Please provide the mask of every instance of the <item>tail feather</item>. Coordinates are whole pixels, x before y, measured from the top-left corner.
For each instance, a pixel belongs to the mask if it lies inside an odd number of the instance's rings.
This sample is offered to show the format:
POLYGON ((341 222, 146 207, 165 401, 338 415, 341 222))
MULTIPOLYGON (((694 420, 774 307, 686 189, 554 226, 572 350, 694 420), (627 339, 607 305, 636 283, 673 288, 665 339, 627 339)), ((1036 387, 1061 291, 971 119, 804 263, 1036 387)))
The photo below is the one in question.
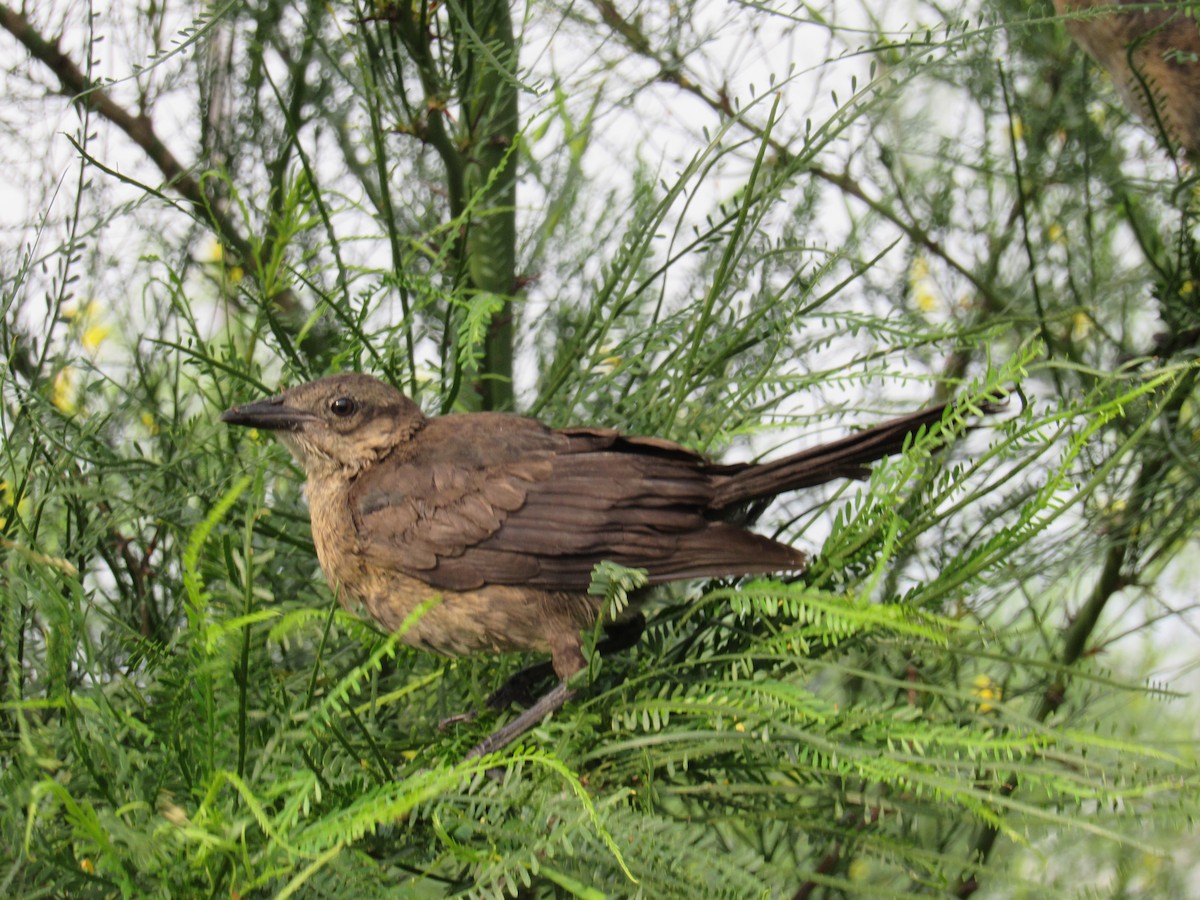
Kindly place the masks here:
POLYGON ((817 485, 841 478, 865 478, 870 474, 867 464, 900 451, 909 437, 921 429, 941 421, 946 403, 891 420, 838 440, 769 462, 728 469, 729 474, 718 477, 716 491, 712 507, 719 510, 771 497, 784 492, 817 485))

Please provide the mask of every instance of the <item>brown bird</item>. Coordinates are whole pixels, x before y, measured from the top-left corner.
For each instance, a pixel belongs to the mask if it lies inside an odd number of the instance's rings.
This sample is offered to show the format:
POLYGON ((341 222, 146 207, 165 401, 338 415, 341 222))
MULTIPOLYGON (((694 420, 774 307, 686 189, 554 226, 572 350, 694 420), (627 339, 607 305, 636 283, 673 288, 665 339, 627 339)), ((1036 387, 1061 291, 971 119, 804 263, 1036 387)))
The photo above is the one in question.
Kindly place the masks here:
MULTIPOLYGON (((808 559, 803 552, 727 521, 753 505, 785 491, 868 474, 865 464, 902 449, 907 437, 941 419, 944 407, 937 406, 768 463, 717 464, 675 443, 598 428, 552 429, 531 418, 501 413, 475 413, 430 417, 398 390, 367 374, 341 374, 300 385, 277 396, 227 410, 221 421, 275 431, 307 473, 306 491, 316 552, 331 587, 347 609, 359 602, 384 629, 397 630, 424 600, 441 598, 409 626, 404 642, 448 655, 526 651, 549 652, 560 685, 473 750, 474 756, 500 748, 573 696, 566 681, 586 666, 579 633, 596 624, 604 599, 588 593, 594 567, 604 560, 645 571, 650 585, 676 580, 802 570, 808 559)), ((629 608, 610 626, 611 646, 626 646, 640 634, 640 614, 629 608)), ((524 683, 516 679, 488 702, 501 707, 524 683)))
POLYGON ((1124 102, 1175 150, 1181 148, 1196 162, 1200 162, 1200 26, 1193 3, 1179 1, 1149 4, 1136 0, 1053 0, 1057 14, 1069 16, 1064 23, 1071 36, 1109 72, 1124 102))

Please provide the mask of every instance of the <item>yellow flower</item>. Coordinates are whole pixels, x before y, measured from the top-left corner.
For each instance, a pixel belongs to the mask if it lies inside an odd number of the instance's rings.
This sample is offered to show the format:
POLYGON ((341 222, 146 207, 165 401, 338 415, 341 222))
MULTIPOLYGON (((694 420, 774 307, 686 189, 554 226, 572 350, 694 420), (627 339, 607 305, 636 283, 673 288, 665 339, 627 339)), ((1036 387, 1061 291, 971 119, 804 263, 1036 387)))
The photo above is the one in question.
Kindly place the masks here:
POLYGON ((143 425, 147 430, 150 435, 156 435, 159 431, 159 427, 154 416, 151 412, 147 411, 142 413, 140 419, 143 425))
POLYGON ((1181 297, 1187 297, 1191 295, 1195 288, 1194 282, 1190 279, 1184 281, 1180 288, 1179 293, 1181 297))
POLYGON ((622 361, 621 357, 613 353, 613 348, 609 345, 605 344, 598 347, 596 351, 598 361, 594 363, 595 369, 604 374, 610 374, 618 368, 622 361))
POLYGON ((245 271, 243 267, 231 261, 223 244, 215 239, 210 237, 205 246, 198 256, 197 261, 203 264, 209 276, 224 286, 235 285, 241 282, 245 276, 245 271))
POLYGON ((52 385, 51 403, 64 414, 71 415, 78 411, 77 391, 77 375, 74 368, 68 366, 60 370, 54 377, 52 385))
POLYGON ((1018 115, 1012 118, 1011 126, 1013 139, 1018 143, 1023 141, 1024 137, 1024 129, 1022 120, 1018 115))
POLYGON ((63 319, 70 323, 72 336, 77 336, 82 347, 91 354, 95 353, 112 332, 112 327, 104 322, 105 312, 103 304, 95 300, 91 300, 83 305, 69 305, 62 310, 61 315, 63 319))
POLYGON ((86 304, 70 303, 65 305, 61 311, 61 318, 69 322, 74 322, 78 320, 85 324, 103 314, 103 306, 97 300, 89 300, 86 304))
POLYGON ((872 876, 872 866, 870 862, 861 858, 855 858, 849 865, 847 869, 847 876, 851 882, 860 882, 865 881, 872 876))
POLYGON ((79 861, 81 870, 90 875, 95 873, 95 867, 90 858, 85 858, 79 861))
POLYGON ((95 324, 85 329, 81 338, 81 344, 85 350, 94 353, 98 350, 100 346, 107 338, 112 330, 110 326, 102 324, 95 324))
POLYGON ((1074 341, 1081 341, 1089 334, 1092 328, 1092 319, 1085 313, 1081 311, 1074 314, 1072 319, 1071 338, 1074 341))
POLYGON ((1059 223, 1051 223, 1047 229, 1047 236, 1050 241, 1058 243, 1063 243, 1064 230, 1059 223))
POLYGON ((206 253, 202 256, 201 261, 213 264, 219 264, 223 262, 224 258, 224 248, 221 243, 210 237, 206 253))
POLYGON ((1002 687, 986 674, 981 674, 976 676, 973 682, 972 694, 980 699, 979 708, 980 713, 992 712, 996 707, 991 701, 999 702, 1003 699, 1002 687))
POLYGON ((942 305, 941 300, 935 289, 927 259, 923 256, 918 255, 912 260, 908 277, 908 285, 916 307, 925 314, 933 313, 942 305))
MULTIPOLYGON (((12 486, 7 480, 0 481, 0 529, 8 523, 8 511, 14 508, 15 492, 12 486)), ((15 507, 18 515, 27 519, 31 508, 31 502, 28 495, 24 495, 15 507)))

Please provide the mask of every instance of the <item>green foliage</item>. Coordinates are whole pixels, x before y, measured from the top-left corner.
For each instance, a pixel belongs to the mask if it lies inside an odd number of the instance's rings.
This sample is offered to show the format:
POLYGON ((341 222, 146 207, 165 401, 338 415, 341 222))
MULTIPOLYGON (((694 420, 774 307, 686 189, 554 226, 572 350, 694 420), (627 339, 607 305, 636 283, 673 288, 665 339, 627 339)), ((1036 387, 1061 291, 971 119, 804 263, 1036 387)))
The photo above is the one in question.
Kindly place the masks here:
MULTIPOLYGON (((785 14, 748 3, 709 32, 705 4, 530 6, 521 22, 496 2, 334 4, 257 0, 179 13, 159 3, 129 14, 128 69, 115 83, 64 87, 143 112, 153 135, 115 165, 112 111, 79 105, 72 171, 0 245, 0 797, 0 883, 19 896, 816 896, 1122 894, 1186 896, 1199 863, 1188 842, 1199 810, 1193 687, 1162 633, 1194 641, 1198 491, 1196 185, 1133 125, 1045 8, 1002 2, 955 21, 934 6, 914 6, 909 25, 829 8, 785 14), (614 614, 645 599, 649 630, 634 650, 596 662, 578 697, 512 748, 479 761, 463 756, 512 711, 440 726, 482 700, 530 659, 430 657, 342 609, 318 570, 297 470, 273 441, 220 426, 219 411, 287 383, 348 368, 377 371, 434 411, 514 404, 555 424, 586 422, 670 438, 716 456, 771 457, 936 399, 953 399, 943 419, 865 479, 780 498, 755 525, 813 554, 804 574, 644 591, 642 573, 602 564, 592 585, 614 614), (167 129, 165 97, 197 109, 195 133, 167 129), (784 62, 754 87, 739 72, 755 59, 784 62)), ((1 112, 16 147, 32 106, 55 122, 67 102, 15 71, 1 112)), ((114 45, 103 17, 60 42, 76 61, 114 45)), ((51 42, 21 41, 46 79, 51 42)), ((27 162, 48 155, 24 137, 27 162)), ((57 34, 50 12, 32 26, 57 34)))

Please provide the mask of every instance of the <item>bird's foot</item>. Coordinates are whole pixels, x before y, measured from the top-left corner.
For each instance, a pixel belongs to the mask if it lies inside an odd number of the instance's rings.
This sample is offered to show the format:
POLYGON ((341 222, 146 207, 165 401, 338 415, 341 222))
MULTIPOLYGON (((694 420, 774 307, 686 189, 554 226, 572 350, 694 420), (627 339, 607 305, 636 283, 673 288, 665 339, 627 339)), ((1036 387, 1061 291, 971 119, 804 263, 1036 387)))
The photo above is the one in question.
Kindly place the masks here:
POLYGON ((558 710, 569 700, 575 696, 576 692, 569 688, 566 681, 562 681, 513 720, 493 733, 468 752, 466 759, 476 758, 499 750, 539 723, 550 714, 558 710))
MULTIPOLYGON (((544 662, 519 670, 485 700, 484 709, 493 711, 503 711, 515 703, 527 708, 537 703, 538 697, 532 689, 555 674, 550 662, 544 662)), ((479 716, 483 709, 477 709, 448 717, 440 721, 438 725, 439 731, 444 731, 452 726, 472 722, 479 716)))

